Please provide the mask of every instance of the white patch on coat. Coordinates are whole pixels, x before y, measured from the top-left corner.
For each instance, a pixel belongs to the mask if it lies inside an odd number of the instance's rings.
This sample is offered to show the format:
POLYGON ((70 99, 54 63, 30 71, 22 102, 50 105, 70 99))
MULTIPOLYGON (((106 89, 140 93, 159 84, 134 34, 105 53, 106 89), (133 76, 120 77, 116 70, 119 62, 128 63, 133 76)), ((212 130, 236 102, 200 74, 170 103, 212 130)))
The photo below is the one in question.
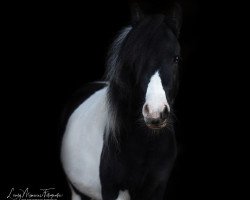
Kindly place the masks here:
POLYGON ((101 200, 101 187, 99 171, 101 156, 103 145, 103 136, 106 123, 107 123, 108 115, 107 107, 106 103, 107 87, 105 87, 92 95, 77 108, 70 117, 68 122, 66 128, 62 142, 61 158, 63 165, 64 170, 67 176, 76 189, 90 197, 96 200, 101 200))
POLYGON ((126 191, 119 191, 119 194, 117 199, 115 200, 130 200, 130 196, 128 190, 124 190, 126 191))
POLYGON ((162 85, 162 82, 159 73, 159 71, 156 71, 154 75, 151 78, 147 88, 145 100, 145 103, 143 107, 144 108, 147 104, 148 108, 148 113, 145 112, 145 109, 143 109, 143 115, 146 118, 149 113, 151 115, 149 116, 155 118, 159 117, 159 113, 161 113, 164 109, 167 106, 169 113, 170 111, 170 107, 166 98, 166 95, 162 85))

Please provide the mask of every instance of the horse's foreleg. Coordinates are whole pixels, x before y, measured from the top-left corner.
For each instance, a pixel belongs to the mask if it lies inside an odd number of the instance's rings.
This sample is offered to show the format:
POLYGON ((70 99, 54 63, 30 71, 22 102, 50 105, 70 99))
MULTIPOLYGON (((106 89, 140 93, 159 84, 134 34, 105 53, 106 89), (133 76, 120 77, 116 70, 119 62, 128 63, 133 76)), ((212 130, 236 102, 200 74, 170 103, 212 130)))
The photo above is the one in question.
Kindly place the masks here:
POLYGON ((114 187, 110 187, 110 188, 105 187, 104 189, 103 187, 102 196, 103 200, 129 200, 131 199, 129 193, 129 191, 127 190, 121 191, 123 190, 118 191, 120 190, 115 190, 114 187))
POLYGON ((71 191, 71 200, 82 200, 80 196, 80 195, 77 194, 69 182, 69 186, 71 191))
POLYGON ((124 191, 120 191, 117 199, 115 200, 130 200, 130 196, 128 191, 126 190, 124 191))

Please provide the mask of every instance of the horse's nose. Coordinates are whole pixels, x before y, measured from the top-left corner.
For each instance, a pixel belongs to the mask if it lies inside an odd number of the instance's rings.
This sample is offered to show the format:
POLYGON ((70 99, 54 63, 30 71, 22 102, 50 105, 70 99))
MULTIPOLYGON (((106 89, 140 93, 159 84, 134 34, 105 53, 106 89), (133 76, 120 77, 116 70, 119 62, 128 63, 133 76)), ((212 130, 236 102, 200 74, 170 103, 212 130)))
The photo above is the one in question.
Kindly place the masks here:
POLYGON ((150 108, 148 104, 145 104, 143 108, 143 113, 144 119, 146 123, 146 125, 150 128, 154 129, 158 129, 162 128, 166 126, 166 122, 169 115, 169 110, 167 106, 163 106, 161 110, 163 111, 154 111, 151 109, 150 108))
POLYGON ((163 106, 162 111, 158 111, 156 112, 155 110, 155 112, 150 109, 148 104, 145 104, 143 107, 143 112, 142 112, 144 117, 147 118, 155 118, 153 119, 159 118, 159 120, 162 119, 166 119, 169 115, 169 110, 167 106, 163 106))

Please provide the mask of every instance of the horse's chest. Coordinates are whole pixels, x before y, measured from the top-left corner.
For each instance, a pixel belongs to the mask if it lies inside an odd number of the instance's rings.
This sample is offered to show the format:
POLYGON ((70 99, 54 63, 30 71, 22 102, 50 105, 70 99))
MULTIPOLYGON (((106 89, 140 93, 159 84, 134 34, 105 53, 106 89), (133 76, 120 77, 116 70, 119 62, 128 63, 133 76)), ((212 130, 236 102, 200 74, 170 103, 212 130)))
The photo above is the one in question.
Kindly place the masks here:
POLYGON ((146 179, 148 175, 153 173, 154 168, 159 165, 160 165, 159 159, 157 159, 163 156, 155 149, 152 150, 150 145, 144 145, 146 144, 137 145, 139 144, 135 145, 130 145, 129 147, 125 148, 123 153, 121 155, 121 159, 122 159, 125 166, 126 172, 125 178, 128 183, 133 184, 139 185, 143 183, 146 179))
POLYGON ((125 169, 127 169, 125 177, 126 181, 132 186, 138 187, 142 186, 149 181, 152 177, 156 177, 170 166, 171 166, 176 154, 176 151, 174 143, 173 138, 169 136, 163 136, 161 139, 160 136, 157 140, 153 141, 152 140, 148 141, 141 141, 139 142, 135 140, 129 141, 129 144, 125 146, 121 155, 123 162, 126 166, 125 169))

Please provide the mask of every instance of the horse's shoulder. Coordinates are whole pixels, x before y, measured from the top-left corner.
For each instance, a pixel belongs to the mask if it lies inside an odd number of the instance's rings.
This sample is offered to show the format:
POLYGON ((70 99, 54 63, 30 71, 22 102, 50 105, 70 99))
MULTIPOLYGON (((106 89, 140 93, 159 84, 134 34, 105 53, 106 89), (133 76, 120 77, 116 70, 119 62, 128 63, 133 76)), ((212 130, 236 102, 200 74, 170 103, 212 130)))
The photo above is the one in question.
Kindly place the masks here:
POLYGON ((102 89, 107 86, 107 82, 103 82, 99 81, 97 82, 91 82, 86 84, 81 88, 76 91, 69 99, 65 106, 61 116, 60 123, 60 127, 63 127, 63 130, 61 130, 63 133, 66 126, 67 122, 69 118, 76 109, 86 100, 92 95, 96 92, 102 89))

